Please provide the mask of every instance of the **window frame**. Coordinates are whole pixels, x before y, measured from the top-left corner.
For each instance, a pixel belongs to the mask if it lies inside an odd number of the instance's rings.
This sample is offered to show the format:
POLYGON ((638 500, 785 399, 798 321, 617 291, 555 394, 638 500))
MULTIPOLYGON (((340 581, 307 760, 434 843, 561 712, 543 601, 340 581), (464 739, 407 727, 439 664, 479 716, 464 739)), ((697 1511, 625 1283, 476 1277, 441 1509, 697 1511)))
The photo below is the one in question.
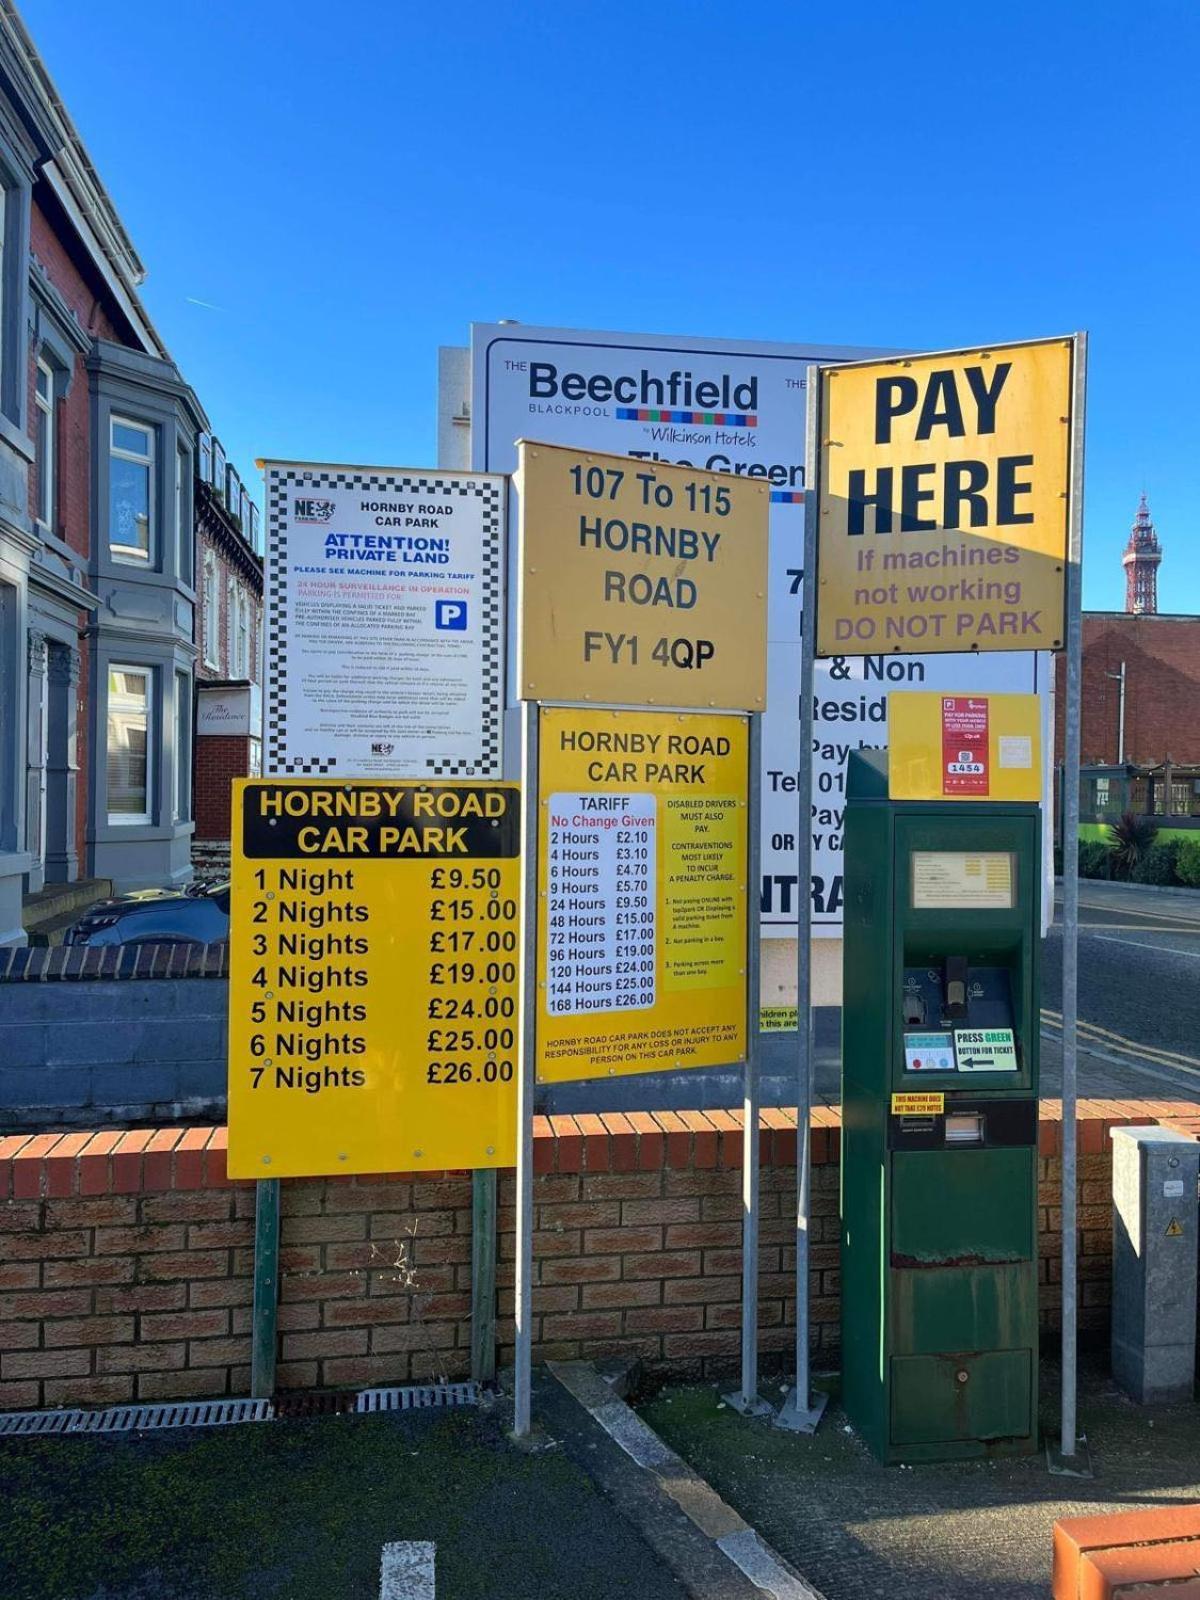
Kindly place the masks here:
POLYGON ((173 822, 184 823, 191 820, 191 768, 192 728, 191 705, 192 682, 190 673, 175 669, 175 769, 173 791, 173 822))
POLYGON ((192 458, 185 445, 177 440, 175 454, 176 462, 175 485, 175 532, 177 575, 191 589, 194 585, 194 526, 190 515, 191 505, 192 458))
MULTIPOLYGON (((0 167, 0 373, 2 373, 4 359, 7 355, 7 341, 4 337, 4 323, 10 299, 10 286, 7 280, 7 270, 10 253, 7 236, 9 221, 9 204, 11 185, 6 172, 0 167)), ((4 403, 0 395, 0 406, 4 403)))
POLYGON ((229 580, 229 676, 234 679, 250 678, 250 623, 248 598, 244 589, 232 575, 229 580))
POLYGON ((57 452, 56 375, 54 369, 43 356, 36 358, 34 394, 35 413, 37 418, 35 436, 36 520, 38 527, 55 532, 57 489, 57 452), (41 378, 46 377, 47 395, 41 393, 41 378), (42 438, 42 418, 45 418, 45 439, 42 438))
POLYGON ((106 779, 106 812, 109 827, 150 826, 154 821, 154 787, 156 775, 154 753, 154 737, 156 694, 156 669, 152 664, 114 661, 107 662, 106 670, 105 737, 106 779), (112 678, 117 672, 143 676, 146 685, 145 700, 146 745, 145 750, 145 808, 141 813, 114 812, 107 786, 107 762, 110 751, 110 737, 108 722, 111 716, 112 678))
POLYGON ((202 578, 203 628, 202 651, 205 666, 220 671, 220 574, 218 564, 211 550, 204 555, 202 578), (210 642, 214 648, 210 654, 210 642))
POLYGON ((158 530, 156 511, 158 442, 156 425, 125 415, 114 409, 108 413, 109 444, 108 449, 109 479, 108 484, 107 547, 110 562, 143 570, 154 570, 158 530), (112 463, 115 458, 148 468, 147 519, 147 547, 145 553, 129 554, 119 553, 133 551, 136 547, 114 543, 112 520, 112 463), (148 442, 148 453, 144 456, 115 443, 114 434, 118 425, 144 433, 148 442))

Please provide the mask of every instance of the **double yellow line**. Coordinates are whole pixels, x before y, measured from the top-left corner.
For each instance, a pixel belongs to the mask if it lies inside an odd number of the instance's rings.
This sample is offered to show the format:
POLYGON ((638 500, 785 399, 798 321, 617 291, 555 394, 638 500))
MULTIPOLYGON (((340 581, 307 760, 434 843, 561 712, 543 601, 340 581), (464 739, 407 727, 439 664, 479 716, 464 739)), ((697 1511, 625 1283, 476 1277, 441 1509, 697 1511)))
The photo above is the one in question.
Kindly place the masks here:
MULTIPOLYGON (((1080 1018, 1077 1023, 1077 1032, 1081 1042, 1091 1042, 1106 1050, 1120 1050, 1153 1065, 1165 1066, 1200 1079, 1200 1058, 1185 1054, 1153 1047, 1080 1018)), ((1043 1028, 1062 1032, 1062 1013, 1042 1007, 1041 1020, 1043 1028)))

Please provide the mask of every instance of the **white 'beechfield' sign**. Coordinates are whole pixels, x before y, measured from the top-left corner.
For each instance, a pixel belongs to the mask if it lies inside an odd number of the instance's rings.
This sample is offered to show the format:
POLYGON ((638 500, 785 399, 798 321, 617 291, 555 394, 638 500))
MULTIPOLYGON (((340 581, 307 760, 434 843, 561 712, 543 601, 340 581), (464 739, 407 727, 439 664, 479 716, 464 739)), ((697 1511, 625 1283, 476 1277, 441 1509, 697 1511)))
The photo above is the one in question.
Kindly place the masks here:
POLYGON ((500 776, 504 645, 504 481, 500 476, 270 461, 265 463, 268 533, 266 559, 266 770, 273 775, 492 777, 500 776))

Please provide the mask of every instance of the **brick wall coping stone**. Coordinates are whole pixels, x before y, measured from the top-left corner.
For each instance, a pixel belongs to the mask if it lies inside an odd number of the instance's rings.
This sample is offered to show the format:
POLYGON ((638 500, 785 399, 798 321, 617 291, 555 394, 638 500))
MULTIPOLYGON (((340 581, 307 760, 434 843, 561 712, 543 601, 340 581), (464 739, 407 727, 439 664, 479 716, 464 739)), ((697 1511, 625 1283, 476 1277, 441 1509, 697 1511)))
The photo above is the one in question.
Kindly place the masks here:
MULTIPOLYGON (((0 1135, 0 1201, 218 1188, 233 1184, 226 1171, 227 1127, 209 1126, 0 1135)), ((618 1173, 687 1168, 729 1170, 742 1166, 742 1113, 710 1110, 538 1116, 534 1120, 534 1173, 618 1173)), ((1112 1127, 1163 1123, 1200 1138, 1200 1106, 1193 1102, 1084 1099, 1077 1106, 1078 1148, 1081 1155, 1105 1153, 1112 1127)), ((765 1166, 795 1166, 796 1110, 770 1107, 760 1112, 760 1159, 765 1166)), ((837 1163, 840 1151, 840 1115, 837 1108, 815 1107, 809 1124, 813 1164, 837 1163)), ((1061 1101, 1040 1102, 1039 1154, 1052 1157, 1061 1154, 1061 1101)), ((330 1176, 324 1181, 335 1183, 437 1180, 445 1174, 401 1172, 368 1176, 330 1176)))

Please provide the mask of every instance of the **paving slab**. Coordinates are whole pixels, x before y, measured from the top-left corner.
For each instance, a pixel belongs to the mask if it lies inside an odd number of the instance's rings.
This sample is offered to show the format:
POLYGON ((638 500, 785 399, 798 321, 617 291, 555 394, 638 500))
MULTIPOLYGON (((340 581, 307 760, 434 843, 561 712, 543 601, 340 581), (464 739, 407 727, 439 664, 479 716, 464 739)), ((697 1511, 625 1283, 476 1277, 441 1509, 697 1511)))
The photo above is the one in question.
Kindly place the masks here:
MULTIPOLYGON (((1060 1517, 1200 1501, 1200 1405, 1138 1408, 1115 1388, 1100 1357, 1087 1357, 1081 1367, 1080 1418, 1088 1436, 1096 1475, 1091 1481, 1050 1476, 1042 1454, 1018 1460, 886 1468, 875 1461, 851 1429, 835 1397, 817 1434, 800 1437, 736 1415, 713 1387, 668 1388, 639 1408, 646 1421, 827 1600, 980 1600, 1044 1600, 1049 1592, 1053 1522, 1060 1517)), ((1042 1423, 1052 1436, 1057 1425, 1058 1367, 1044 1362, 1042 1423)))

